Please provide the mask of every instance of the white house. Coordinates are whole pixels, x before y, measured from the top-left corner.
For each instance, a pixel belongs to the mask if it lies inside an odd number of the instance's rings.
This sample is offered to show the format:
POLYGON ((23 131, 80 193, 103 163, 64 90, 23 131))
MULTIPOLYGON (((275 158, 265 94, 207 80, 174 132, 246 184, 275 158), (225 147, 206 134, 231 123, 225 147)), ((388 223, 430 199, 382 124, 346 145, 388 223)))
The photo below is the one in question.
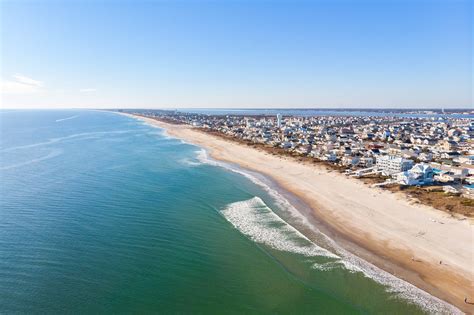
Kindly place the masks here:
POLYGON ((373 165, 373 158, 371 157, 362 157, 360 160, 359 165, 363 167, 372 167, 373 165))
POLYGON ((341 160, 341 164, 345 166, 355 166, 359 163, 360 159, 360 157, 359 156, 355 156, 345 155, 347 156, 343 156, 341 160))
POLYGON ((327 161, 333 162, 337 160, 337 158, 336 154, 332 151, 328 153, 323 155, 320 160, 327 161))
POLYGON ((443 186, 443 190, 445 193, 458 194, 461 192, 456 188, 450 185, 445 185, 447 186, 443 186))
POLYGON ((457 159, 460 164, 473 165, 474 165, 474 155, 468 155, 466 156, 462 156, 457 159))
POLYGON ((395 175, 397 182, 403 185, 422 185, 431 184, 433 181, 433 177, 434 173, 430 165, 422 163, 418 163, 410 169, 406 171, 398 173, 395 175))

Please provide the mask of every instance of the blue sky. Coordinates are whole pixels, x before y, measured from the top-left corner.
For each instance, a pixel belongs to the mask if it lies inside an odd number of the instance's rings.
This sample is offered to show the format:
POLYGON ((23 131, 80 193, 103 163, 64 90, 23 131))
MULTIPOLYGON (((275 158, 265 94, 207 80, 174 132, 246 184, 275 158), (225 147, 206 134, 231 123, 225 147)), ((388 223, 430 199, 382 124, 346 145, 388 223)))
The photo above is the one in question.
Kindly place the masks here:
POLYGON ((472 2, 455 0, 434 1, 338 1, 108 1, 18 1, 1 1, 1 60, 2 108, 92 107, 97 108, 124 107, 156 108, 201 107, 470 107, 472 103, 472 2))

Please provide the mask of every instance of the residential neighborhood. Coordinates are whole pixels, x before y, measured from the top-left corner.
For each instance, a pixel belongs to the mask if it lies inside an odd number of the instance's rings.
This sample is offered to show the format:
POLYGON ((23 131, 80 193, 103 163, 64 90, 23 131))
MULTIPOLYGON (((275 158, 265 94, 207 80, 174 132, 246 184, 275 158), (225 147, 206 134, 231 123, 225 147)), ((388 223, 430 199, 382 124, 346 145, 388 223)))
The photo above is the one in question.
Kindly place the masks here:
POLYGON ((213 132, 237 140, 260 145, 270 148, 277 148, 293 155, 308 157, 344 171, 348 176, 359 177, 370 175, 379 175, 385 177, 386 181, 375 184, 379 186, 396 183, 402 185, 427 185, 437 184, 451 187, 448 191, 474 199, 473 185, 474 181, 474 120, 447 116, 427 118, 386 116, 382 117, 358 116, 315 116, 309 117, 277 115, 273 116, 257 115, 253 116, 237 115, 210 115, 161 110, 145 110, 134 113, 175 123, 192 125, 205 131, 213 132))

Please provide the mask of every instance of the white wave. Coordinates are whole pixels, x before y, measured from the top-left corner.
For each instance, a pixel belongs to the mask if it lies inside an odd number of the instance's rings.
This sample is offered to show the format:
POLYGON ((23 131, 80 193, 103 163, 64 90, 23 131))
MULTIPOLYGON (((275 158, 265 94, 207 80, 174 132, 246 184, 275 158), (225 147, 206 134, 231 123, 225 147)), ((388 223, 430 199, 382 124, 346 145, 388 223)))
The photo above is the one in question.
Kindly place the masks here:
POLYGON ((0 151, 1 152, 9 152, 17 150, 33 148, 34 147, 44 146, 52 144, 77 138, 91 138, 108 134, 121 134, 130 132, 133 130, 121 130, 117 131, 112 131, 92 132, 78 133, 62 137, 54 138, 48 140, 43 142, 39 142, 31 144, 12 147, 6 148, 0 151))
POLYGON ((207 152, 205 149, 201 148, 200 150, 196 151, 196 159, 200 162, 204 164, 208 164, 210 165, 222 167, 233 171, 233 169, 230 165, 220 162, 217 161, 210 158, 209 157, 207 152))
POLYGON ((343 267, 344 266, 340 263, 336 262, 327 262, 325 263, 316 263, 312 265, 312 268, 315 269, 322 271, 327 271, 332 270, 339 267, 343 267))
POLYGON ((159 138, 166 140, 172 139, 175 140, 175 139, 171 137, 164 131, 160 129, 157 131, 150 131, 146 133, 148 135, 161 137, 159 138))
POLYGON ((180 163, 185 165, 194 167, 195 166, 199 166, 204 164, 198 161, 193 161, 192 159, 186 158, 182 158, 184 159, 180 159, 179 162, 180 163))
POLYGON ((205 164, 212 165, 218 165, 216 161, 214 164, 213 160, 212 160, 207 157, 207 152, 203 149, 201 149, 193 152, 196 154, 194 158, 184 158, 179 160, 180 163, 185 165, 194 167, 195 166, 200 166, 205 164))
POLYGON ((79 117, 79 115, 75 115, 73 116, 72 116, 60 119, 55 120, 55 122, 60 122, 73 119, 79 117))
POLYGON ((16 168, 36 163, 53 158, 58 156, 62 154, 64 150, 58 149, 54 149, 48 154, 44 156, 39 158, 31 159, 31 160, 19 163, 6 166, 0 167, 0 170, 7 170, 16 168))
POLYGON ((182 144, 191 145, 192 145, 192 144, 185 141, 186 140, 181 139, 173 138, 177 140, 182 144))
POLYGON ((148 125, 158 130, 156 131, 152 131, 146 132, 147 135, 156 136, 160 137, 156 140, 160 141, 161 140, 166 141, 173 140, 169 143, 171 144, 182 145, 180 144, 193 145, 181 139, 173 137, 168 134, 165 129, 147 123, 143 123, 144 125, 148 125))
POLYGON ((138 118, 135 118, 144 125, 150 127, 154 128, 152 129, 156 129, 159 131, 158 133, 154 132, 150 132, 147 134, 153 135, 157 135, 162 137, 166 139, 172 139, 181 140, 170 136, 165 129, 152 123, 145 121, 142 120, 138 118))
MULTIPOLYGON (((420 306, 429 312, 435 314, 462 314, 462 312, 454 306, 447 303, 409 283, 397 277, 358 257, 339 246, 337 243, 325 236, 329 242, 331 242, 336 253, 342 257, 340 264, 342 264, 346 270, 353 272, 361 272, 367 277, 385 286, 387 291, 392 293, 397 296, 420 306)), ((330 267, 328 266, 312 266, 316 269, 324 270, 324 267, 330 267)), ((336 265, 331 266, 336 268, 336 265)))
POLYGON ((333 258, 339 258, 339 257, 316 245, 300 232, 276 215, 258 196, 251 199, 230 204, 224 209, 220 211, 226 219, 236 228, 242 233, 254 241, 271 247, 277 250, 295 253, 310 257, 321 256, 333 258))
MULTIPOLYGON (((144 120, 140 117, 133 116, 125 114, 125 116, 130 118, 146 126, 151 127, 154 129, 158 129, 160 133, 156 133, 152 132, 147 134, 153 135, 157 135, 161 136, 166 139, 176 139, 184 142, 183 140, 172 137, 167 133, 166 129, 159 126, 146 120, 144 120)), ((116 113, 122 115, 124 115, 121 113, 116 113)))
POLYGON ((299 254, 309 257, 326 257, 334 259, 328 262, 312 264, 312 268, 322 271, 328 271, 337 268, 343 268, 351 272, 359 272, 379 283, 386 286, 388 292, 420 306, 432 314, 463 314, 457 308, 433 296, 409 283, 390 274, 348 252, 335 244, 336 254, 318 246, 295 228, 283 220, 276 214, 258 197, 247 200, 229 204, 221 211, 222 215, 237 229, 252 240, 258 243, 263 244, 277 250, 299 254))

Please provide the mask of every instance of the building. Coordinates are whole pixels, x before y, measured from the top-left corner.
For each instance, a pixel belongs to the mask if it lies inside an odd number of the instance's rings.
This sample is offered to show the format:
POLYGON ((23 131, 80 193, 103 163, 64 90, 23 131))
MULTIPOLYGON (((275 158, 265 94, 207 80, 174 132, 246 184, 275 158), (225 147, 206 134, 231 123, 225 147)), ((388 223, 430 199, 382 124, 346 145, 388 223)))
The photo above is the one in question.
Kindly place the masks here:
POLYGON ((269 119, 266 114, 242 115, 211 115, 159 110, 147 110, 134 113, 157 119, 196 126, 204 130, 219 132, 230 137, 252 143, 264 144, 282 148, 288 152, 295 152, 351 169, 373 168, 373 173, 381 173, 389 176, 409 170, 413 165, 412 161, 431 163, 433 167, 444 172, 436 176, 448 181, 464 181, 474 175, 474 132, 474 123, 472 119, 458 118, 451 115, 442 120, 429 118, 423 119, 415 117, 371 117, 330 115, 316 116, 296 116, 286 113, 284 118, 279 112, 269 119), (459 167, 469 169, 468 174, 457 174, 454 168, 459 167), (433 164, 438 163, 442 168, 433 164))
POLYGON ((360 160, 360 157, 358 156, 351 156, 345 155, 347 156, 343 156, 341 160, 341 165, 346 166, 353 167, 359 164, 360 160))
POLYGON ((445 193, 454 194, 460 194, 460 191, 456 188, 455 187, 450 185, 445 185, 447 186, 443 186, 443 190, 445 193))
POLYGON ((419 163, 421 164, 417 164, 410 169, 406 171, 398 173, 395 176, 398 183, 404 185, 425 185, 433 183, 433 178, 434 174, 433 170, 430 165, 423 163, 419 163))
POLYGON ((413 160, 405 159, 401 157, 390 155, 381 156, 377 157, 376 161, 376 165, 377 169, 381 171, 385 175, 390 175, 406 171, 413 167, 413 160))
POLYGON ((277 118, 277 127, 279 128, 281 127, 282 115, 278 113, 276 116, 277 118))
POLYGON ((442 144, 442 150, 443 148, 445 152, 448 152, 453 151, 457 149, 457 143, 455 141, 449 140, 445 140, 442 144))
POLYGON ((360 160, 359 164, 361 167, 365 167, 368 168, 373 166, 373 158, 371 157, 362 157, 360 160))
POLYGON ((464 194, 467 197, 469 197, 474 195, 474 185, 470 184, 471 185, 467 185, 463 186, 464 194))
POLYGON ((458 162, 461 164, 470 165, 474 165, 474 155, 468 155, 466 156, 462 156, 458 158, 458 162))

